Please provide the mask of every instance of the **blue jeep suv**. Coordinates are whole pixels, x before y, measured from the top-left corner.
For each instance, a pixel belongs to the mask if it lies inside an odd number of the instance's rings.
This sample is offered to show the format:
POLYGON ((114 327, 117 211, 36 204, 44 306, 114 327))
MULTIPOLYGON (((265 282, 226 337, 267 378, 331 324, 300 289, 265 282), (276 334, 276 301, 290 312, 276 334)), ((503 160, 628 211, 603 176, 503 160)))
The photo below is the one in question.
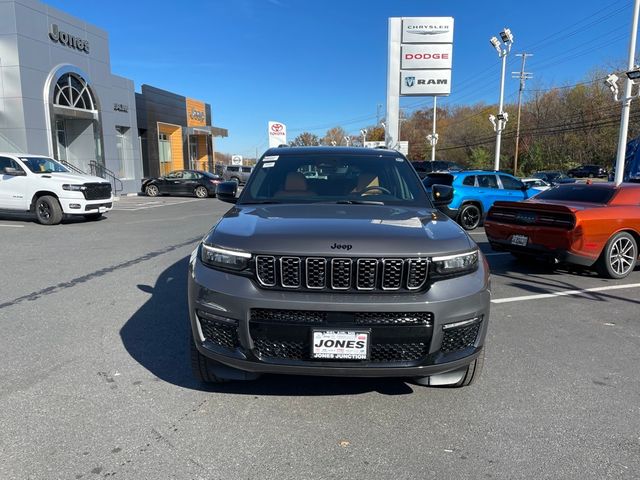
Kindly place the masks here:
POLYGON ((528 188, 518 179, 506 173, 501 172, 478 170, 444 173, 435 173, 429 174, 423 179, 423 183, 428 190, 435 184, 442 184, 454 187, 454 199, 444 211, 450 217, 455 220, 466 230, 472 230, 478 227, 486 214, 495 201, 521 201, 540 192, 534 188, 528 188))

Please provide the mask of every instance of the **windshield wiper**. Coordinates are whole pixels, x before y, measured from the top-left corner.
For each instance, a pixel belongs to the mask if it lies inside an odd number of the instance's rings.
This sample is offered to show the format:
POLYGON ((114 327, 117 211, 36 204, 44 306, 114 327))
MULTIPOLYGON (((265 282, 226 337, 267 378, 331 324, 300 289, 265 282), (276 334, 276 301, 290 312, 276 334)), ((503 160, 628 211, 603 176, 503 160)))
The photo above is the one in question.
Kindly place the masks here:
POLYGON ((384 205, 384 202, 379 201, 359 200, 341 200, 334 202, 337 204, 347 204, 366 205, 384 205))
POLYGON ((43 171, 38 171, 34 173, 46 174, 55 173, 51 170, 45 170, 43 171))
POLYGON ((253 201, 243 202, 237 205, 245 205, 264 204, 281 204, 284 202, 272 200, 255 200, 257 201, 253 201))

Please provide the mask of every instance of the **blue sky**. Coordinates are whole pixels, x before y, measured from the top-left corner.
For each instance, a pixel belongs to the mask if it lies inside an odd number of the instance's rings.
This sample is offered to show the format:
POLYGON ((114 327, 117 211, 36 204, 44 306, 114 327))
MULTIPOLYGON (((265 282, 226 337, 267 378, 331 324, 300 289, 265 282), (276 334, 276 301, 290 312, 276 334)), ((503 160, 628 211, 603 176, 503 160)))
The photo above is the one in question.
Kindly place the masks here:
MULTIPOLYGON (((535 55, 527 61, 527 68, 535 77, 526 86, 531 89, 581 82, 594 68, 624 64, 627 54, 633 2, 604 0, 519 0, 510 2, 423 0, 192 0, 180 2, 161 0, 111 1, 45 0, 50 4, 109 31, 113 72, 133 79, 137 90, 144 83, 211 103, 215 125, 229 129, 229 138, 217 140, 217 151, 253 156, 267 147, 267 121, 278 120, 287 124, 290 139, 305 129, 321 136, 331 127, 340 125, 351 133, 376 122, 376 105, 386 101, 387 19, 392 16, 454 16, 455 26, 451 96, 440 104, 469 104, 479 102, 497 102, 500 70, 499 59, 487 40, 507 25, 516 36, 512 53, 526 51, 535 55)), ((432 103, 429 98, 403 98, 400 104, 409 110, 432 103)), ((507 78, 506 100, 514 99, 519 83, 507 78)), ((507 71, 519 70, 519 59, 512 54, 507 71)))

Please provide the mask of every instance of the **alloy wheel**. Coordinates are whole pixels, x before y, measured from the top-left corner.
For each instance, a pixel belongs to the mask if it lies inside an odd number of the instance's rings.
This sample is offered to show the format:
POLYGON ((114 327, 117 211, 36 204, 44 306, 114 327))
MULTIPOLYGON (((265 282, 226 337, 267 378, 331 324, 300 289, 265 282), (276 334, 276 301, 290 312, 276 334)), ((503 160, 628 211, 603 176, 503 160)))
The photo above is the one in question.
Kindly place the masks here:
POLYGON ((205 198, 208 194, 208 193, 205 187, 204 187, 201 186, 196 188, 195 193, 196 197, 201 198, 205 198))
POLYGON ((40 217, 46 220, 48 220, 51 216, 51 212, 49 206, 46 202, 41 201, 38 205, 38 213, 40 217))
POLYGON ((472 205, 465 207, 461 216, 461 220, 462 226, 466 229, 473 229, 477 227, 479 223, 480 217, 480 213, 478 208, 472 205))
POLYGON ((636 255, 635 246, 629 238, 621 237, 612 244, 609 255, 609 263, 611 268, 617 275, 624 276, 634 267, 636 255))

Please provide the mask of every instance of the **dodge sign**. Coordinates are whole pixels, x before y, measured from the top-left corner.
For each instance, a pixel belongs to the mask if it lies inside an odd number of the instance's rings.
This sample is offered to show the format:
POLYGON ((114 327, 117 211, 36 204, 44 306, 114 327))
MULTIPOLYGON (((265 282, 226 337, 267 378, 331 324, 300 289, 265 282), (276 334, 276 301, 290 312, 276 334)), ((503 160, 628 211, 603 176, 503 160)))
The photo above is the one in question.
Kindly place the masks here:
POLYGON ((452 61, 452 44, 412 44, 401 46, 401 69, 450 69, 452 61))

